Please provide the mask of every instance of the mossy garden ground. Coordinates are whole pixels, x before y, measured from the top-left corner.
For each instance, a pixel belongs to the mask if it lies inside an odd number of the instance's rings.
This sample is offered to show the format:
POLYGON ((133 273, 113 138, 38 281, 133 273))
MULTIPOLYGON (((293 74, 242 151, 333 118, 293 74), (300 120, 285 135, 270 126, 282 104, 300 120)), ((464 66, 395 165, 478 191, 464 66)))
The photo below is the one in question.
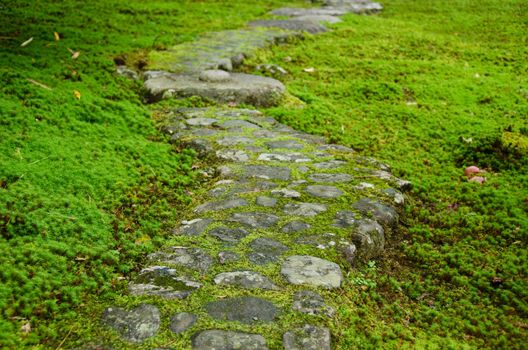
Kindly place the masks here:
MULTIPOLYGON (((385 256, 354 271, 347 277, 354 287, 343 291, 334 305, 348 305, 339 309, 333 331, 339 333, 336 348, 521 348, 526 341, 527 291, 528 172, 527 137, 528 95, 527 4, 523 1, 391 1, 384 1, 385 12, 372 17, 348 15, 332 32, 262 52, 248 64, 277 63, 291 73, 283 78, 290 94, 304 102, 304 108, 276 107, 265 112, 300 130, 322 135, 392 165, 394 174, 414 182, 402 229, 385 256), (486 170, 486 184, 469 183, 462 173, 466 165, 476 165, 486 170)), ((0 163, 0 310, 0 346, 8 348, 55 348, 75 344, 96 328, 103 306, 116 298, 123 305, 133 302, 121 295, 120 277, 133 273, 146 253, 163 243, 189 203, 205 167, 189 151, 171 148, 158 130, 150 108, 142 104, 140 85, 115 75, 113 58, 127 53, 125 61, 142 65, 148 51, 195 39, 200 33, 240 27, 286 1, 216 1, 88 2, 9 1, 0 5, 2 24, 0 31, 0 109, 1 141, 0 163), (32 36, 34 40, 23 48, 19 45, 32 36), (74 60, 69 49, 81 54, 74 60)), ((201 101, 189 100, 165 105, 193 105, 201 101)))

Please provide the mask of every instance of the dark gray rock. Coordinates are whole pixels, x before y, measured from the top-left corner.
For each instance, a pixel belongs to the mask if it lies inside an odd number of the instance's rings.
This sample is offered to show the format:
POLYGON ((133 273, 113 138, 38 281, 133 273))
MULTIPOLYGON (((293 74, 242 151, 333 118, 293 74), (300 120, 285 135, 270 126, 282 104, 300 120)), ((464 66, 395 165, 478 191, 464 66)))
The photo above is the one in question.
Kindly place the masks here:
POLYGON ((178 271, 164 266, 152 266, 142 270, 134 281, 129 284, 129 291, 131 295, 139 296, 142 295, 158 296, 167 299, 184 299, 195 290, 201 287, 201 284, 179 275, 178 271))
POLYGON ((232 272, 227 272, 218 274, 214 279, 214 282, 218 285, 227 285, 241 287, 247 289, 255 289, 276 290, 279 288, 266 277, 258 273, 251 271, 234 271, 232 272))
POLYGON ((300 163, 305 162, 310 162, 311 158, 301 153, 262 153, 258 156, 257 160, 264 161, 269 161, 290 162, 300 163))
POLYGON ((213 259, 201 249, 197 248, 175 247, 169 247, 165 250, 150 254, 147 258, 151 261, 161 262, 165 264, 169 264, 181 266, 204 273, 206 272, 213 263, 213 259))
POLYGON ((265 339, 260 335, 233 331, 215 330, 206 330, 194 335, 192 338, 192 348, 195 350, 268 350, 265 339))
POLYGON ((331 350, 331 338, 330 331, 326 328, 309 325, 305 325, 304 327, 295 329, 285 333, 283 336, 283 345, 285 350, 331 350))
POLYGON ((217 143, 222 146, 246 145, 252 145, 255 141, 250 138, 242 136, 228 136, 230 137, 225 137, 221 139, 217 140, 217 143))
POLYGON ((295 311, 311 315, 324 315, 332 318, 336 311, 331 307, 326 304, 322 296, 314 292, 307 290, 296 292, 293 298, 293 303, 292 310, 295 311))
POLYGON ((197 236, 204 232, 207 227, 213 222, 213 219, 207 218, 205 219, 199 218, 188 221, 182 221, 181 226, 177 229, 173 231, 174 234, 190 236, 197 236))
POLYGON ((279 28, 282 29, 296 31, 304 31, 313 34, 321 33, 327 31, 326 27, 318 23, 314 23, 310 21, 304 21, 293 19, 288 20, 258 20, 247 23, 251 27, 279 28))
POLYGON ((249 166, 250 165, 243 167, 244 176, 252 178, 262 178, 276 180, 288 181, 291 175, 291 171, 289 167, 269 166, 253 165, 249 166))
POLYGON ((272 195, 281 197, 286 198, 300 198, 301 196, 302 195, 298 192, 294 190, 286 188, 282 188, 284 189, 280 189, 272 190, 271 193, 272 195))
POLYGON ((302 221, 296 220, 288 223, 284 225, 281 229, 282 232, 287 233, 293 233, 303 231, 311 228, 311 225, 302 221))
POLYGON ((140 343, 156 334, 160 326, 160 312, 154 305, 142 304, 132 310, 127 310, 117 307, 110 307, 105 309, 102 319, 102 323, 106 326, 110 327, 117 331, 123 339, 133 343, 140 343))
POLYGON ((194 325, 198 317, 192 313, 182 312, 176 314, 171 317, 170 322, 169 328, 173 333, 178 334, 183 333, 194 325))
POLYGON ((338 265, 330 261, 310 256, 303 256, 295 255, 287 258, 282 265, 281 269, 281 273, 289 283, 297 285, 302 285, 304 284, 316 287, 333 288, 339 288, 343 277, 342 276, 341 270, 338 265))
POLYGON ((182 74, 167 74, 145 80, 144 86, 150 103, 164 99, 173 98, 185 98, 194 96, 198 96, 222 103, 240 103, 251 104, 260 107, 267 107, 277 105, 280 101, 285 91, 284 85, 277 80, 271 78, 241 73, 230 73, 230 80, 220 82, 202 81, 196 75, 182 74))
POLYGON ((315 216, 327 210, 327 206, 323 204, 311 203, 287 203, 284 208, 284 213, 289 215, 293 215, 309 217, 315 216))
POLYGON ((234 199, 229 199, 221 201, 209 202, 204 203, 195 208, 193 212, 199 213, 203 213, 209 211, 216 211, 230 209, 247 206, 248 202, 244 199, 240 198, 232 198, 234 199))
POLYGON ((343 195, 344 193, 339 188, 332 186, 313 185, 311 186, 307 186, 306 188, 306 192, 312 196, 320 198, 337 198, 343 195))
POLYGON ((333 226, 341 228, 346 228, 351 227, 355 225, 359 219, 359 215, 353 212, 349 211, 338 211, 336 215, 336 219, 334 220, 334 224, 333 226))
POLYGON ((249 159, 249 155, 245 152, 241 150, 229 150, 223 149, 225 150, 218 150, 216 153, 217 158, 224 160, 236 162, 248 162, 250 158, 249 159))
POLYGON ((280 255, 289 250, 289 248, 283 244, 279 242, 269 238, 264 238, 260 237, 252 241, 248 246, 253 250, 248 255, 248 259, 253 263, 259 265, 263 265, 274 262, 278 261, 280 255))
POLYGON ((308 176, 308 179, 314 182, 327 183, 341 183, 348 182, 352 180, 352 176, 348 174, 342 173, 321 173, 317 174, 312 174, 308 176))
POLYGON ((398 215, 396 211, 393 207, 388 205, 369 198, 362 198, 357 202, 351 205, 352 207, 360 212, 364 215, 372 215, 376 220, 382 224, 389 226, 395 226, 398 221, 398 215))
POLYGON ((383 252, 385 245, 385 236, 383 228, 376 221, 368 219, 363 219, 358 221, 352 233, 352 241, 357 248, 359 255, 365 259, 367 259, 378 256, 383 252))
POLYGON ((295 150, 299 150, 304 148, 304 145, 297 142, 298 141, 292 140, 280 140, 278 141, 271 141, 266 143, 267 146, 271 149, 282 149, 295 150))
POLYGON ((277 202, 277 199, 265 196, 258 196, 256 199, 256 204, 260 206, 267 207, 272 207, 276 206, 277 202))
POLYGON ((229 298, 217 301, 211 302, 205 305, 205 309, 210 316, 215 319, 225 321, 237 321, 246 324, 253 324, 263 322, 272 322, 277 315, 278 310, 274 304, 266 300, 259 298, 248 296, 241 297, 229 298))
POLYGON ((208 234, 219 239, 220 240, 227 243, 237 243, 243 238, 247 236, 249 232, 242 228, 217 227, 208 232, 208 234))
POLYGON ((186 120, 184 122, 190 126, 210 126, 219 121, 218 120, 218 119, 202 117, 196 117, 194 118, 190 118, 186 120))
POLYGON ((235 262, 239 260, 240 258, 239 254, 231 251, 222 251, 218 253, 219 262, 222 264, 226 264, 231 262, 235 262))
POLYGON ((251 228, 267 228, 275 224, 279 220, 278 216, 272 214, 257 212, 247 212, 243 213, 236 213, 232 214, 228 220, 232 222, 236 222, 247 226, 251 228))
POLYGON ((313 164, 314 167, 318 169, 333 169, 341 167, 347 164, 347 162, 338 160, 331 160, 323 162, 313 164))
POLYGON ((217 127, 230 131, 241 131, 245 129, 249 129, 251 130, 256 129, 260 129, 261 127, 260 126, 245 120, 240 120, 234 119, 236 120, 227 120, 216 124, 217 127))

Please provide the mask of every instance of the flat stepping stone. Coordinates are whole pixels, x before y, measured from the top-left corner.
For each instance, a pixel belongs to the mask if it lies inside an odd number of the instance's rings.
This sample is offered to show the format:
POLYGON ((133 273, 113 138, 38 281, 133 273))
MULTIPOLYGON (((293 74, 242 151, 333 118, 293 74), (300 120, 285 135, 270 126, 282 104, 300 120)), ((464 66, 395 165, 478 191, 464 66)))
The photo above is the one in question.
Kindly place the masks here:
POLYGON ((213 222, 213 219, 205 218, 207 219, 198 218, 188 221, 182 221, 181 226, 172 233, 177 234, 189 236, 197 236, 204 232, 207 227, 213 222))
POLYGON ((196 350, 268 350, 265 339, 261 335, 234 331, 214 330, 207 330, 195 334, 192 338, 192 348, 196 350))
POLYGON ((347 11, 343 9, 333 8, 327 8, 323 7, 321 8, 281 8, 271 11, 270 13, 277 16, 297 17, 302 16, 339 16, 347 14, 347 11))
POLYGON ((274 304, 266 300, 260 298, 249 296, 245 296, 243 297, 229 298, 217 301, 211 302, 205 305, 205 308, 207 312, 212 318, 223 321, 235 321, 247 324, 252 324, 264 322, 267 323, 273 321, 277 315, 278 311, 274 304))
POLYGON ((257 160, 262 161, 270 161, 291 162, 299 163, 306 162, 311 162, 312 159, 301 153, 262 153, 258 156, 257 160))
POLYGON ((286 280, 291 284, 298 285, 310 285, 316 287, 335 288, 339 288, 343 277, 340 267, 336 264, 327 260, 311 256, 303 256, 295 255, 287 258, 283 263, 281 269, 281 273, 286 280))
POLYGON ((236 162, 246 162, 250 160, 249 155, 245 152, 241 150, 217 150, 216 155, 219 159, 236 162))
POLYGON ((126 340, 133 343, 140 343, 153 336, 158 332, 161 323, 159 310, 154 305, 142 304, 137 307, 130 310, 126 310, 118 307, 112 307, 106 308, 102 317, 102 323, 118 332, 121 337, 126 340))
POLYGON ((287 20, 258 20, 249 22, 247 26, 253 27, 276 28, 295 31, 302 31, 307 32, 313 34, 322 33, 327 31, 326 27, 318 23, 314 23, 310 21, 303 21, 295 19, 291 19, 287 20))
POLYGON ((273 198, 265 196, 258 196, 256 199, 256 204, 260 206, 267 207, 275 207, 278 201, 276 198, 273 198))
POLYGON ((295 311, 311 315, 324 315, 328 317, 333 317, 335 313, 334 309, 326 304, 322 296, 312 291, 307 290, 303 290, 295 293, 293 299, 293 303, 292 310, 295 311))
POLYGON ((180 276, 178 271, 164 266, 154 266, 143 269, 135 280, 129 284, 128 288, 131 295, 138 296, 144 295, 157 296, 167 299, 184 299, 195 290, 203 286, 199 283, 194 281, 180 276))
POLYGON ((351 175, 343 173, 321 173, 317 174, 312 174, 307 177, 310 181, 322 183, 342 183, 351 181, 353 178, 351 175))
POLYGON ((220 251, 218 254, 219 261, 221 264, 225 264, 238 261, 240 258, 239 254, 235 252, 229 251, 220 251))
POLYGON ((318 169, 333 169, 341 167, 347 164, 347 162, 338 160, 331 160, 327 161, 318 163, 311 164, 314 165, 312 166, 318 169))
POLYGON ((221 146, 225 146, 244 145, 252 145, 254 142, 254 140, 247 137, 239 136, 229 136, 231 137, 227 137, 217 140, 217 143, 221 146))
POLYGON ((216 211, 230 209, 247 206, 248 202, 244 199, 240 198, 235 198, 233 199, 229 199, 221 201, 206 202, 200 205, 194 209, 194 213, 203 213, 209 211, 216 211))
POLYGON ((250 271, 234 271, 232 272, 227 272, 218 274, 214 279, 215 284, 220 285, 227 285, 239 287, 247 289, 254 289, 275 290, 279 289, 270 279, 256 272, 250 271))
POLYGON ((186 312, 182 312, 176 314, 171 317, 170 322, 169 328, 173 333, 178 334, 182 333, 191 328, 195 323, 197 319, 197 316, 191 313, 186 312))
POLYGON ((335 7, 345 9, 349 12, 359 14, 363 14, 376 13, 383 10, 383 6, 376 2, 367 1, 349 0, 325 0, 325 5, 329 7, 335 7))
POLYGON ((249 129, 252 130, 256 129, 260 129, 261 127, 253 123, 243 120, 225 120, 227 121, 220 122, 216 124, 217 127, 230 131, 241 131, 245 129, 249 129))
POLYGON ((281 229, 282 232, 287 233, 293 233, 303 231, 311 228, 311 225, 302 221, 296 220, 288 223, 284 225, 281 229))
POLYGON ((299 150, 304 148, 304 145, 297 142, 298 141, 292 140, 280 140, 278 141, 274 141, 266 142, 267 147, 271 149, 284 149, 295 150, 299 150))
POLYGON ((259 265, 263 265, 274 262, 277 262, 280 256, 285 252, 289 250, 289 248, 283 244, 275 240, 268 238, 264 238, 260 237, 252 241, 248 246, 253 250, 248 255, 248 259, 253 263, 259 265))
POLYGON ((360 212, 365 215, 372 215, 376 220, 382 224, 389 226, 394 226, 397 224, 399 216, 395 209, 391 206, 369 198, 363 198, 358 201, 352 204, 352 207, 360 212))
POLYGON ((288 215, 292 215, 310 217, 315 216, 327 210, 327 206, 323 204, 311 203, 289 203, 284 206, 284 213, 288 215))
POLYGON ((270 191, 272 195, 281 197, 286 198, 300 198, 302 194, 297 191, 291 189, 285 188, 281 189, 278 189, 270 191))
POLYGON ((242 228, 217 227, 208 232, 208 234, 224 242, 229 243, 237 243, 243 238, 250 234, 248 231, 242 228))
POLYGON ((343 195, 344 193, 343 191, 336 187, 332 186, 313 185, 311 186, 307 186, 305 190, 306 192, 312 196, 320 198, 337 198, 343 195))
POLYGON ((294 18, 301 21, 307 21, 317 23, 327 23, 334 24, 342 22, 343 21, 339 18, 335 16, 329 15, 306 15, 302 16, 298 16, 294 18))
POLYGON ((222 81, 206 81, 200 80, 196 75, 167 73, 166 74, 149 79, 144 82, 144 86, 149 102, 156 102, 163 99, 174 98, 184 98, 196 96, 203 97, 221 103, 239 103, 250 104, 259 107, 268 107, 277 105, 280 101, 285 91, 284 85, 279 81, 271 78, 260 76, 241 73, 229 73, 229 79, 222 81))
POLYGON ((165 264, 169 264, 181 266, 204 273, 208 270, 213 263, 213 259, 202 250, 198 248, 176 247, 168 247, 165 251, 161 251, 148 255, 148 259, 151 261, 161 262, 165 264))
POLYGON ((305 325, 304 327, 295 329, 285 333, 283 336, 283 345, 285 350, 331 350, 331 337, 329 329, 310 325, 305 325))
POLYGON ((195 117, 197 118, 192 118, 185 120, 185 122, 187 125, 194 126, 210 126, 219 121, 217 120, 219 119, 200 117, 195 117))
POLYGON ((260 228, 267 228, 274 225, 279 219, 279 217, 275 215, 266 213, 256 212, 247 212, 243 213, 236 213, 232 214, 228 221, 235 222, 248 226, 248 227, 257 229, 260 228))
POLYGON ((273 166, 248 165, 243 167, 243 172, 246 177, 258 178, 262 178, 266 179, 288 181, 291 175, 291 171, 289 167, 273 166))

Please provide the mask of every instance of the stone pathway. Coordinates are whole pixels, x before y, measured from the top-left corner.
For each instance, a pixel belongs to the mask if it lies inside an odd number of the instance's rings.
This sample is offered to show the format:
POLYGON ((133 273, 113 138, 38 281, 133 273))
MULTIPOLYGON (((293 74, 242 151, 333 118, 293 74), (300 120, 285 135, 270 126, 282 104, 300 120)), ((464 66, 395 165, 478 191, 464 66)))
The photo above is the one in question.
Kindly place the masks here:
MULTIPOLYGON (((268 349, 268 334, 261 329, 281 331, 283 349, 332 349, 331 323, 338 307, 328 296, 338 292, 344 282, 347 270, 382 253, 386 241, 398 225, 398 212, 404 201, 403 193, 411 184, 393 176, 388 166, 368 157, 360 156, 348 147, 326 143, 323 138, 299 132, 256 110, 217 108, 181 108, 168 112, 166 130, 174 144, 195 149, 198 155, 215 166, 214 181, 198 201, 190 215, 181 219, 174 230, 170 245, 148 256, 148 262, 129 285, 129 293, 144 302, 135 308, 115 306, 106 308, 101 323, 130 344, 140 344, 164 332, 187 337, 192 349, 268 349), (188 301, 189 308, 170 314, 157 306, 176 299, 188 301)), ((152 54, 163 56, 161 67, 170 71, 145 72, 145 85, 152 99, 199 94, 224 102, 252 102, 258 106, 274 104, 272 96, 285 90, 280 83, 230 72, 253 50, 298 34, 275 29, 304 30, 315 33, 327 30, 320 22, 334 22, 346 12, 367 13, 381 10, 381 5, 363 0, 329 1, 323 7, 311 9, 277 9, 272 14, 294 18, 252 22, 249 26, 265 26, 273 29, 230 31, 233 35, 212 48, 208 39, 178 46, 168 52, 152 54)), ((223 37, 219 32, 207 38, 223 37)))

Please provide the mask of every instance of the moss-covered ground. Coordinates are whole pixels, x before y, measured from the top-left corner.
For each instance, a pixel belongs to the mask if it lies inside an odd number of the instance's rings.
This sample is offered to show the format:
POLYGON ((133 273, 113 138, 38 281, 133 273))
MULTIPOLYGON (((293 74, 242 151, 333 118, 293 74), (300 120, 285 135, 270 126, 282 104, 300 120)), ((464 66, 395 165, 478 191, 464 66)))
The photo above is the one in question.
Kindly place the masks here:
MULTIPOLYGON (((277 63, 291 73, 283 79, 292 95, 304 102, 304 108, 277 107, 266 112, 303 131, 320 134, 391 165, 395 174, 414 183, 402 229, 385 256, 349 274, 348 286, 332 304, 348 306, 338 310, 334 332, 338 332, 337 346, 342 349, 387 348, 522 348, 526 342, 527 308, 528 157, 527 152, 528 80, 527 3, 521 0, 442 1, 386 0, 384 13, 371 17, 349 15, 330 32, 261 53, 248 64, 277 63), (469 183, 462 173, 467 164, 485 168, 485 184, 469 183)), ((207 31, 236 28, 286 3, 278 0, 233 2, 221 1, 7 1, 0 4, 0 291, 0 348, 62 348, 89 334, 97 325, 102 305, 117 298, 118 305, 132 303, 127 297, 120 297, 121 279, 137 269, 145 254, 161 244, 186 208, 201 177, 193 168, 207 167, 190 152, 169 146, 141 98, 140 85, 116 76, 113 59, 118 55, 130 64, 143 65, 149 51, 192 40, 207 31), (21 47, 32 36, 33 42, 21 47)))

